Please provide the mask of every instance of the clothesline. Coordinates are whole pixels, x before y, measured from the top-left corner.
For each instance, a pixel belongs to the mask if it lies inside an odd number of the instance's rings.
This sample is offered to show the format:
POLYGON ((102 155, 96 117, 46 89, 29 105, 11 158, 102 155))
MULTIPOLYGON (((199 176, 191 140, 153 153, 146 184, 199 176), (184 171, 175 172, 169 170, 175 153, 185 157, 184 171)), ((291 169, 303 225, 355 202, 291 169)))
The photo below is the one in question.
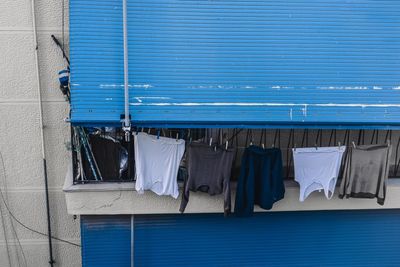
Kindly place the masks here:
MULTIPOLYGON (((135 187, 138 193, 142 194, 146 190, 150 190, 159 195, 168 195, 176 199, 182 194, 180 210, 183 213, 189 201, 190 191, 199 191, 208 193, 211 197, 218 194, 224 194, 224 214, 228 215, 231 211, 231 189, 230 185, 232 171, 235 164, 235 149, 209 149, 217 146, 213 143, 201 142, 186 143, 181 139, 160 137, 141 132, 134 136, 136 177, 135 187), (184 183, 183 194, 178 189, 178 178, 180 174, 184 183), (183 171, 180 167, 185 152, 186 152, 185 167, 183 171)), ((379 205, 383 205, 386 197, 386 183, 389 176, 391 145, 376 145, 356 146, 353 141, 350 149, 342 161, 345 151, 344 146, 311 147, 301 148, 305 153, 294 153, 292 158, 287 151, 289 162, 293 162, 295 180, 300 186, 299 201, 303 202, 312 192, 317 191, 324 192, 327 199, 331 199, 335 193, 338 177, 342 176, 339 192, 339 198, 376 198, 379 205)), ((260 146, 252 145, 246 147, 238 145, 238 149, 245 149, 242 155, 240 167, 240 174, 237 180, 234 213, 238 216, 248 216, 252 214, 255 205, 268 210, 272 208, 274 203, 284 198, 285 194, 283 155, 279 149, 264 149, 260 146)))
MULTIPOLYGON (((315 148, 317 149, 323 147, 339 147, 339 145, 334 146, 330 145, 324 146, 306 146, 296 147, 298 146, 292 147, 286 147, 270 146, 264 146, 256 144, 252 144, 253 146, 257 146, 262 147, 265 149, 272 148, 278 148, 281 150, 285 151, 300 148, 315 148)), ((229 148, 241 149, 245 149, 252 145, 248 145, 250 146, 229 146, 229 148)), ((348 145, 340 144, 340 148, 341 147, 345 146, 347 148, 351 148, 355 147, 352 145, 348 145)), ((216 145, 214 144, 209 147, 215 147, 215 146, 219 147, 223 147, 226 145, 222 144, 218 144, 216 145)), ((361 145, 355 145, 357 147, 361 145)), ((363 143, 361 146, 364 145, 363 143)))

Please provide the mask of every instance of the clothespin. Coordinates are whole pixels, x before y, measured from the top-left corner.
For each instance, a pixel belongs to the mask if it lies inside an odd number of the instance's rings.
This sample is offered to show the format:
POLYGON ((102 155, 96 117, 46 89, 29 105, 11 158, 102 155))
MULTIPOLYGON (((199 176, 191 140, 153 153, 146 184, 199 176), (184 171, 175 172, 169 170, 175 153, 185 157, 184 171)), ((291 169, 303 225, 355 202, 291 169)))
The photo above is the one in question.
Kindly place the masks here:
POLYGON ((272 143, 272 146, 270 147, 275 148, 275 143, 272 143))
POLYGON ((209 142, 209 146, 213 145, 212 144, 212 137, 211 137, 209 142))
POLYGON ((262 143, 262 148, 265 149, 264 143, 262 143))
POLYGON ((178 141, 179 137, 179 133, 177 133, 176 136, 176 141, 178 141))
POLYGON ((192 137, 189 138, 189 143, 192 143, 192 137))
POLYGON ((353 148, 356 148, 355 142, 353 140, 352 142, 353 148))
POLYGON ((226 140, 225 149, 228 150, 228 140, 226 140))
POLYGON ((151 128, 148 129, 148 134, 150 134, 151 130, 151 128))
POLYGON ((160 130, 157 130, 157 139, 161 138, 160 137, 160 130))
POLYGON ((339 140, 338 145, 339 150, 341 146, 341 142, 339 140))

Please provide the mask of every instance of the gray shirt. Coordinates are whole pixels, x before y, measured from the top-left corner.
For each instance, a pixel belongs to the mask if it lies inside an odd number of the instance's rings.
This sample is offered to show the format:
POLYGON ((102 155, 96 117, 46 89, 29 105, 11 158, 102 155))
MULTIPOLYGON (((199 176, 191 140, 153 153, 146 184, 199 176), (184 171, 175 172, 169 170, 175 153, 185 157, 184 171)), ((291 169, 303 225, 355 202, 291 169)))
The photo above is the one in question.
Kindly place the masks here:
POLYGON ((235 155, 235 149, 215 149, 215 148, 205 144, 193 143, 188 145, 186 152, 187 169, 188 175, 184 183, 184 189, 181 202, 180 211, 183 213, 189 200, 189 191, 198 191, 205 192, 211 195, 214 195, 223 193, 224 197, 224 211, 225 215, 231 212, 231 202, 230 181, 231 171, 235 155))
POLYGON ((341 198, 345 197, 347 198, 351 197, 360 198, 377 198, 377 202, 381 205, 383 205, 386 197, 386 187, 389 171, 389 162, 391 150, 391 147, 387 145, 364 145, 349 149, 348 154, 346 158, 343 176, 340 187, 339 196, 341 198))

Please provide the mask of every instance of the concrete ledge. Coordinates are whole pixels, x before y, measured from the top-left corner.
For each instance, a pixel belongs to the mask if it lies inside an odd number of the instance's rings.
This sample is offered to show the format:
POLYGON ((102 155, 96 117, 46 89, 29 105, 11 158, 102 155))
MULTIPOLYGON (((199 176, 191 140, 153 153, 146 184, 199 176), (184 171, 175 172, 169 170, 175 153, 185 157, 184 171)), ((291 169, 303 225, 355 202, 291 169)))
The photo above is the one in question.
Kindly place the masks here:
MULTIPOLYGON (((166 196, 158 196, 150 191, 143 194, 138 194, 134 189, 134 183, 109 183, 93 184, 73 185, 71 171, 68 172, 64 188, 67 205, 68 214, 83 215, 129 214, 178 214, 181 198, 176 199, 166 196)), ((286 191, 284 199, 276 203, 270 212, 279 211, 331 210, 386 209, 395 209, 400 208, 400 179, 389 179, 385 205, 381 206, 377 204, 376 199, 339 199, 336 194, 331 200, 327 200, 323 193, 315 192, 310 195, 303 203, 299 202, 299 189, 296 182, 286 182, 286 191)), ((190 192, 190 200, 185 213, 223 213, 223 195, 213 196, 203 193, 196 193, 190 192)), ((235 190, 233 187, 232 194, 232 206, 234 208, 235 190)), ((255 207, 256 212, 269 212, 257 207, 255 207)))

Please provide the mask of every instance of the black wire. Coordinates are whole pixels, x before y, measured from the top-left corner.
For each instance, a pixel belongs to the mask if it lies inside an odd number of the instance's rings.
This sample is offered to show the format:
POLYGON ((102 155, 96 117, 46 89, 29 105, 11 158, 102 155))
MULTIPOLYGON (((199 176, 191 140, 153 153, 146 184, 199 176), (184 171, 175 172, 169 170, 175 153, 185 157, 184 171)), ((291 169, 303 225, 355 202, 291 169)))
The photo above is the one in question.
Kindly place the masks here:
POLYGON ((60 49, 62 52, 63 56, 67 62, 69 67, 70 64, 70 61, 68 57, 62 47, 62 46, 57 38, 53 35, 51 35, 51 37, 55 43, 60 49))
MULTIPOLYGON (((27 262, 25 253, 23 248, 22 247, 20 240, 16 231, 15 228, 14 224, 12 220, 10 220, 11 229, 12 231, 12 235, 17 241, 18 246, 22 255, 24 266, 27 266, 27 262)), ((2 167, 4 179, 4 187, 6 191, 6 197, 8 201, 6 174, 4 161, 1 153, 0 152, 0 157, 3 164, 3 169, 2 167)), ((7 244, 7 235, 5 227, 5 223, 3 215, 3 210, 0 205, 0 214, 2 217, 3 228, 6 242, 7 244)), ((7 251, 9 262, 10 266, 12 262, 9 253, 8 244, 7 246, 7 251)), ((16 251, 17 255, 18 266, 21 266, 20 262, 20 258, 18 255, 19 251, 18 250, 16 251)))
POLYGON ((331 144, 334 132, 334 130, 331 130, 330 136, 329 139, 328 146, 332 145, 331 144))
POLYGON ((6 229, 5 216, 2 215, 3 211, 1 205, 0 208, 0 213, 2 225, 2 229, 3 229, 5 245, 6 245, 6 251, 9 265, 7 265, 11 267, 12 262, 11 259, 10 247, 8 242, 8 238, 6 229))
POLYGON ((290 129, 288 141, 286 155, 286 179, 290 178, 289 177, 290 172, 291 158, 292 154, 290 152, 290 147, 293 147, 294 145, 294 130, 292 129, 290 129))
MULTIPOLYGON (((25 253, 22 247, 20 240, 16 231, 14 225, 13 221, 10 220, 11 227, 12 231, 12 235, 17 241, 18 246, 22 255, 22 258, 24 262, 24 266, 27 266, 27 262, 25 253)), ((2 214, 2 209, 0 206, 0 214, 2 217, 3 226, 6 243, 7 243, 7 235, 5 229, 5 223, 3 219, 4 218, 2 214)), ((12 262, 9 253, 8 246, 7 248, 7 252, 10 265, 10 267, 12 262)), ((19 261, 19 257, 17 255, 18 266, 22 266, 21 265, 19 261)), ((16 253, 18 254, 18 250, 16 253)))
MULTIPOLYGON (((238 133, 239 135, 240 133, 243 129, 237 130, 236 128, 234 132, 234 133, 231 138, 230 137, 228 142, 231 143, 236 136, 237 138, 238 133)), ((237 139, 236 140, 237 142, 237 139)))
MULTIPOLYGON (((14 215, 11 211, 4 197, 2 190, 0 188, 0 195, 3 202, 10 216, 20 225, 26 229, 30 231, 38 234, 44 236, 48 236, 47 234, 43 233, 32 228, 28 226, 23 223, 17 218, 14 215)), ((69 244, 74 246, 81 247, 81 245, 53 236, 51 236, 52 239, 57 240, 61 242, 69 244)), ((1 151, 0 153, 0 157, 3 170, 4 178, 6 179, 5 165, 4 162, 3 157, 1 151)))

